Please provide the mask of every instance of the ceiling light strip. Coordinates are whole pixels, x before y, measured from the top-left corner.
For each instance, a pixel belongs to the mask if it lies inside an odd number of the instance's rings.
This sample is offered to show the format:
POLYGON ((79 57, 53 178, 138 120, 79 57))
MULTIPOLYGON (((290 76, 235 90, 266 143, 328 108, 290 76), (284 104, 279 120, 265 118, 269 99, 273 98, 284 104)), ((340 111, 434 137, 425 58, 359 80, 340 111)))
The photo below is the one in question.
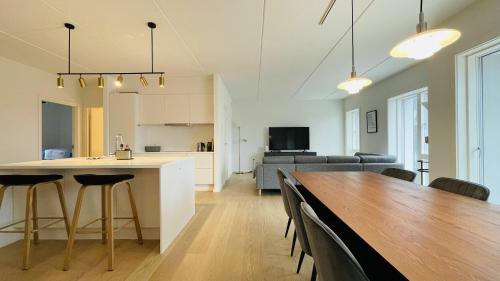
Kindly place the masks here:
POLYGON ((260 99, 261 93, 262 70, 263 47, 264 40, 265 20, 266 0, 263 0, 262 17, 262 21, 260 39, 260 45, 259 64, 259 69, 257 87, 257 99, 260 99))

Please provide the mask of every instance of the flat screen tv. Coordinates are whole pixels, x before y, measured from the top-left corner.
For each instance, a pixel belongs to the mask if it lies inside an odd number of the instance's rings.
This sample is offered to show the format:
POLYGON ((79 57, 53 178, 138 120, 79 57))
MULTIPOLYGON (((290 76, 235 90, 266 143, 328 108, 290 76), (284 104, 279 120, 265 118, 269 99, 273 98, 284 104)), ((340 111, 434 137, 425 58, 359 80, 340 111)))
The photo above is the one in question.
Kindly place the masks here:
POLYGON ((273 151, 282 150, 309 150, 309 127, 269 127, 269 149, 273 151))

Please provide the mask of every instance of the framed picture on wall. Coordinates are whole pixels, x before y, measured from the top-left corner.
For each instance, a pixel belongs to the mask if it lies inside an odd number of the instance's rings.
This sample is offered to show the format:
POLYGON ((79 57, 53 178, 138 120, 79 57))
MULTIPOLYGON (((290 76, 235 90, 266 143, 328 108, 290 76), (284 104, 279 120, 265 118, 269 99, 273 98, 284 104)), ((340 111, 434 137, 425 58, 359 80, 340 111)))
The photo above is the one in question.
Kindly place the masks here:
POLYGON ((367 133, 377 133, 378 131, 378 125, 377 114, 377 110, 371 110, 373 111, 369 111, 366 113, 367 129, 367 133))

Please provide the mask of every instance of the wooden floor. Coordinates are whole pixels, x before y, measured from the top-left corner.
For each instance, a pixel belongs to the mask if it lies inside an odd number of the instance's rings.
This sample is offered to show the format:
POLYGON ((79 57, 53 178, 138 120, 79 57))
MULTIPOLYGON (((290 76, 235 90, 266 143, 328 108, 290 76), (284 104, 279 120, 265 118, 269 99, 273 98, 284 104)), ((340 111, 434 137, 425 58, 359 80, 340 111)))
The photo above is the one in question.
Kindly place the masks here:
POLYGON ((75 244, 71 270, 66 272, 61 270, 65 245, 65 241, 49 241, 43 240, 37 245, 32 247, 31 269, 27 271, 21 270, 22 254, 22 243, 18 242, 0 249, 0 280, 177 280, 181 281, 242 280, 309 280, 312 267, 312 258, 306 257, 300 274, 295 273, 301 246, 297 246, 294 257, 289 256, 293 226, 287 239, 283 238, 287 218, 282 205, 280 194, 275 192, 264 192, 260 198, 255 188, 255 181, 248 175, 232 176, 222 193, 198 192, 196 196, 196 215, 181 235, 163 255, 159 255, 159 241, 146 241, 142 246, 131 240, 117 241, 115 245, 115 271, 106 272, 106 256, 105 247, 98 241, 79 240, 75 244))

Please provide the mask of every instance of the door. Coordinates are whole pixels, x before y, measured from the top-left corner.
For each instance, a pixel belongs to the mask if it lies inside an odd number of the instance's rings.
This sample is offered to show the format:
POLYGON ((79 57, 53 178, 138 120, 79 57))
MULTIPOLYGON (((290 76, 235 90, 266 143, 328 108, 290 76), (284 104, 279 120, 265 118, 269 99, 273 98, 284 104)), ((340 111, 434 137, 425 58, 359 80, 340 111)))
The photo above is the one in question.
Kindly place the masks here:
POLYGON ((490 189, 490 202, 500 203, 500 134, 500 127, 499 125, 500 117, 500 51, 495 52, 481 57, 481 82, 482 86, 479 111, 480 110, 479 118, 480 122, 480 157, 479 170, 480 182, 490 189))
POLYGON ((51 160, 55 159, 68 158, 72 157, 74 153, 73 130, 73 108, 67 105, 44 101, 42 101, 42 136, 41 159, 46 160, 51 160))
POLYGON ((93 157, 104 156, 104 131, 103 124, 104 126, 103 115, 103 108, 88 108, 88 156, 93 157))

